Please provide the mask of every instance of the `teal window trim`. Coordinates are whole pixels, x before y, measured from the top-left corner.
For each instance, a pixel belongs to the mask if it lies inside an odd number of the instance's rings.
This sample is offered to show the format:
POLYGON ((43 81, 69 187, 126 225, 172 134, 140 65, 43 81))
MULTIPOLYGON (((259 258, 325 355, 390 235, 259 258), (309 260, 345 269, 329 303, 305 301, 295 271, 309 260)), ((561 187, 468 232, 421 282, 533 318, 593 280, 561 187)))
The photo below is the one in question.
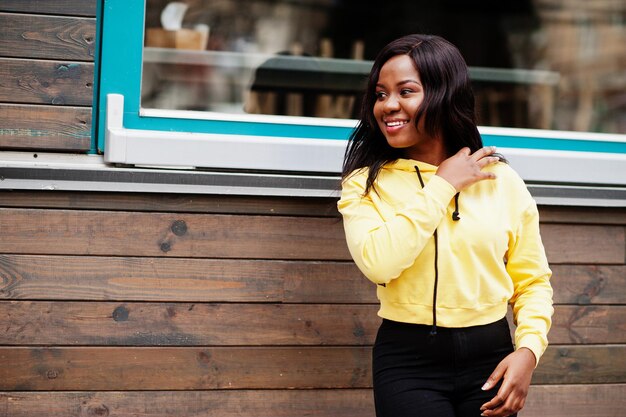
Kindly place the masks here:
MULTIPOLYGON (((99 74, 96 112, 97 152, 104 152, 106 105, 107 94, 122 94, 125 99, 123 119, 124 128, 132 129, 241 135, 272 137, 287 137, 346 140, 353 129, 346 127, 310 125, 302 124, 265 122, 212 120, 198 120, 140 116, 140 99, 145 3, 145 0, 103 0, 103 4, 98 6, 98 24, 101 29, 101 48, 99 56, 99 74)), ((626 154, 626 135, 571 132, 541 131, 526 129, 481 128, 485 144, 508 148, 536 149, 626 154)))
POLYGON ((100 82, 100 78, 102 42, 103 2, 105 0, 98 0, 96 3, 96 41, 94 55, 94 73, 93 88, 92 111, 91 144, 90 150, 87 152, 90 154, 94 154, 98 152, 99 147, 97 141, 99 134, 98 122, 100 118, 98 117, 100 82))

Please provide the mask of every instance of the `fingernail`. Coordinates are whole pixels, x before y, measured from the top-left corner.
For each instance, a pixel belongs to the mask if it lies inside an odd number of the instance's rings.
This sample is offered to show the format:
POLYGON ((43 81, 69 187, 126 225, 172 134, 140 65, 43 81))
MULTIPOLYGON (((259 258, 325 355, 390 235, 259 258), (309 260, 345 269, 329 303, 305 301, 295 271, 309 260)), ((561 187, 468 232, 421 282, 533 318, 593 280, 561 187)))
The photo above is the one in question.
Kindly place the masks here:
POLYGON ((495 152, 496 151, 496 147, 495 146, 491 146, 492 151, 495 152))
POLYGON ((481 388, 482 391, 483 389, 483 391, 488 389, 489 387, 489 383, 485 383, 481 388))

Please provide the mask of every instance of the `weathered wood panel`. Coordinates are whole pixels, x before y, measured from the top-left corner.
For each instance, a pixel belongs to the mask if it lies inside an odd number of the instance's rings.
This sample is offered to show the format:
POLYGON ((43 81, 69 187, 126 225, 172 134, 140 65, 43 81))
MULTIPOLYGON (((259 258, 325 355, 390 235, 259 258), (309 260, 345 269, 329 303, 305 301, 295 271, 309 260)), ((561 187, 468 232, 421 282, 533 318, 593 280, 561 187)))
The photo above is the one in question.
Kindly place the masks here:
POLYGON ((553 324, 549 334, 550 343, 557 344, 619 344, 626 343, 626 306, 556 306, 553 318, 553 324))
POLYGON ((84 151, 89 150, 91 145, 91 108, 58 106, 0 104, 0 148, 19 149, 84 151))
POLYGON ((0 345, 63 345, 154 346, 229 346, 246 345, 251 346, 274 345, 368 345, 373 343, 380 321, 376 314, 378 307, 374 305, 250 304, 123 303, 65 302, 22 302, 0 302, 0 345))
POLYGON ((87 61, 93 61, 95 45, 95 19, 62 17, 35 15, 27 15, 4 13, 0 13, 0 52, 0 56, 7 57, 36 58, 87 61))
MULTIPOLYGON (((196 391, 117 392, 0 392, 0 417, 31 417, 35 416, 58 417, 81 417, 103 415, 110 417, 126 417, 139 415, 149 417, 194 416, 231 417, 333 417, 337 416, 352 417, 374 417, 373 395, 370 389, 351 389, 347 390, 285 390, 196 391)), ((621 417, 623 412, 623 400, 626 393, 626 385, 615 384, 611 385, 544 385, 532 386, 524 409, 519 417, 587 417, 592 416, 621 417)))
POLYGON ((328 303, 377 303, 374 285, 365 279, 351 262, 331 262, 206 259, 149 258, 49 256, 27 255, 0 255, 0 299, 98 300, 143 301, 253 302, 328 303))
MULTIPOLYGON (((182 390, 215 389, 369 388, 371 384, 371 351, 365 347, 265 347, 199 348, 195 347, 161 348, 68 347, 46 348, 0 347, 0 390, 182 390)), ((592 346, 557 346, 549 347, 534 375, 533 383, 542 384, 626 383, 626 345, 596 345, 592 346)))
MULTIPOLYGON (((198 213, 284 215, 326 217, 340 217, 336 207, 336 198, 327 198, 252 196, 163 194, 59 191, 50 192, 44 191, 0 190, 0 206, 9 207, 94 209, 121 211, 180 212, 198 213)), ((539 206, 541 221, 547 223, 626 225, 626 210, 620 208, 539 206)))
POLYGON ((370 350, 366 348, 195 348, 63 348, 38 349, 0 347, 0 390, 159 390, 312 388, 352 388, 369 387, 371 378, 369 370, 370 350))
MULTIPOLYGON (((351 261, 337 262, 201 259, 51 256, 39 255, 0 255, 0 299, 79 300, 164 301, 213 302, 219 301, 238 302, 345 303, 376 303, 375 286, 368 281, 351 261)), ((553 265, 554 303, 583 305, 604 304, 626 304, 626 265, 553 265)))
MULTIPOLYGON (((154 214, 130 212, 109 212, 54 210, 0 209, 0 227, 4 232, 4 238, 0 242, 0 253, 62 254, 140 256, 210 257, 241 258, 350 260, 350 256, 346 246, 342 224, 334 218, 293 218, 273 216, 242 216, 187 214, 154 214)), ((549 261, 555 263, 624 264, 626 251, 625 230, 620 226, 576 225, 557 225, 547 224, 541 229, 549 261)))
POLYGON ((41 14, 75 15, 78 16, 89 16, 94 17, 96 14, 96 0, 57 0, 53 1, 47 0, 2 0, 0 3, 0 11, 25 12, 29 12, 41 14))
POLYGON ((92 105, 94 69, 94 65, 90 63, 51 61, 43 61, 7 58, 0 58, 0 102, 42 104, 88 106, 92 105))
POLYGON ((311 259, 344 260, 349 258, 342 227, 335 219, 321 218, 300 218, 256 216, 204 215, 190 214, 151 214, 143 213, 0 209, 0 228, 4 235, 0 243, 0 253, 28 253, 121 255, 199 257, 286 259, 311 259))
MULTIPOLYGON (((380 320, 376 314, 378 305, 253 304, 123 303, 6 301, 0 303, 0 340, 1 345, 56 345, 165 346, 310 345, 335 345, 354 346, 373 345, 380 320)), ((550 338, 551 344, 626 343, 626 306, 556 306, 550 338)))
POLYGON ((589 417, 593 416, 604 417, 621 417, 624 412, 624 399, 626 395, 626 385, 620 384, 605 385, 540 385, 532 386, 524 408, 518 417, 589 417))
POLYGON ((100 192, 42 191, 0 190, 0 207, 96 209, 102 210, 125 211, 173 212, 227 214, 268 215, 281 215, 313 217, 339 217, 335 199, 321 198, 295 197, 286 198, 282 197, 258 196, 212 195, 154 194, 100 192))
POLYGON ((616 226, 544 224, 541 227, 541 235, 549 262, 554 263, 593 264, 623 264, 626 259, 626 239, 624 227, 616 226))
POLYGON ((256 391, 244 390, 240 391, 122 392, 98 392, 94 393, 82 392, 28 393, 24 392, 0 393, 0 417, 82 417, 95 416, 122 417, 140 416, 151 417, 195 416, 224 417, 374 417, 373 397, 371 391, 367 389, 351 390, 264 390, 256 391))
POLYGON ((545 223, 558 223, 581 224, 617 224, 626 225, 626 209, 618 207, 571 207, 549 206, 539 206, 540 222, 545 223))
POLYGON ((626 383, 626 345, 589 345, 583 346, 551 345, 545 352, 533 376, 533 384, 562 384, 611 383, 626 383))
POLYGON ((576 304, 580 305, 599 304, 626 304, 626 265, 550 265, 553 272, 551 280, 554 291, 553 299, 556 304, 576 304))

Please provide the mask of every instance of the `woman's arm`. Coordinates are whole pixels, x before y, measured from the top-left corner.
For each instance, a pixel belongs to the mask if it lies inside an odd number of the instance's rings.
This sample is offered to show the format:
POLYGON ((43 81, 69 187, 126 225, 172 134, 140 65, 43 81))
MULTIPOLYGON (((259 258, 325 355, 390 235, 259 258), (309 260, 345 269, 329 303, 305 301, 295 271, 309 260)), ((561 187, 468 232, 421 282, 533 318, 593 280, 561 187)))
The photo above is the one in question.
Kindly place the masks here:
POLYGON ((503 383, 494 398, 481 407, 482 415, 492 417, 503 417, 518 412, 524 405, 534 369, 548 344, 547 337, 553 312, 552 301, 552 290, 549 280, 551 274, 539 232, 539 220, 536 205, 532 201, 524 212, 519 227, 511 241, 508 253, 507 270, 513 281, 514 287, 514 294, 511 302, 517 327, 515 334, 516 351, 508 356, 498 365, 485 384, 484 389, 490 389, 502 378, 503 383))
POLYGON ((344 184, 338 207, 343 217, 347 243, 353 259, 365 276, 377 284, 384 284, 399 276, 402 272, 413 264, 445 214, 448 204, 456 192, 455 188, 441 177, 433 176, 423 189, 416 189, 414 195, 407 195, 405 200, 397 202, 392 208, 395 212, 392 217, 385 219, 369 196, 362 196, 363 188, 362 183, 358 178, 348 179, 344 184))

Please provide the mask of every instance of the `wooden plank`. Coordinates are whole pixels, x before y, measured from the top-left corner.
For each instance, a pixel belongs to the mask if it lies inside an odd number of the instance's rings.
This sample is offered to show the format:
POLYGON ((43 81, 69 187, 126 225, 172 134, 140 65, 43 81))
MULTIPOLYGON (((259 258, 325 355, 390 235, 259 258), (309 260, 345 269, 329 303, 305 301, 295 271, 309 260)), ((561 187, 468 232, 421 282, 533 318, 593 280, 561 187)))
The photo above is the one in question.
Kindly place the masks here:
MULTIPOLYGON (((267 417, 332 417, 336 416, 353 417, 375 417, 373 395, 371 389, 344 389, 340 390, 273 390, 187 391, 79 392, 0 392, 0 417, 28 417, 37 416, 56 417, 105 415, 109 417, 126 417, 132 415, 148 417, 193 416, 239 417, 244 416, 267 417)), ((532 385, 521 417, 621 417, 623 412, 623 400, 626 393, 626 384, 604 384, 600 385, 532 385)))
POLYGON ((47 0, 2 0, 0 3, 0 11, 23 12, 28 12, 46 14, 71 15, 82 16, 88 16, 95 17, 96 13, 96 0, 57 0, 53 1, 47 0))
POLYGON ((606 383, 626 383, 626 345, 585 345, 581 346, 553 345, 548 347, 533 375, 533 383, 538 384, 582 384, 591 383, 595 384, 606 383))
POLYGON ((626 384, 608 384, 606 385, 535 385, 531 386, 524 409, 519 413, 519 417, 618 417, 623 415, 624 409, 624 397, 626 393, 626 384))
POLYGON ((49 348, 37 349, 0 347, 0 390, 162 390, 229 389, 346 388, 361 388, 370 386, 370 349, 337 347, 317 348, 102 348, 49 348))
POLYGON ((230 304, 147 303, 54 302, 0 302, 0 345, 79 345, 136 346, 232 346, 295 345, 302 346, 325 345, 361 346, 372 344, 381 321, 376 314, 378 307, 373 305, 230 304))
MULTIPOLYGON (((11 255, 0 255, 0 299, 81 300, 162 301, 213 302, 222 301, 243 302, 377 303, 375 288, 360 272, 352 262, 330 262, 198 259, 65 256, 11 255)), ((623 304, 626 291, 626 265, 553 265, 554 303, 584 305, 623 304)))
POLYGON ((330 218, 298 218, 271 216, 244 216, 188 214, 175 214, 49 210, 0 209, 0 228, 3 232, 3 237, 0 241, 0 253, 7 253, 144 256, 210 257, 237 258, 350 260, 341 224, 330 218))
MULTIPOLYGON (((178 347, 145 348, 129 347, 68 347, 46 348, 0 347, 0 390, 37 391, 76 390, 191 390, 222 389, 371 388, 371 349, 366 347, 178 347)), ((563 346, 549 347, 534 374, 533 383, 540 384, 626 383, 626 345, 596 345, 592 346, 563 346)))
POLYGON ((21 149, 83 151, 89 150, 91 146, 91 108, 56 106, 0 104, 0 148, 11 149, 21 149))
MULTIPOLYGON (((135 193, 90 192, 56 191, 52 193, 44 191, 0 190, 0 206, 8 207, 96 209, 103 210, 211 213, 220 214, 242 214, 287 215, 325 217, 340 217, 336 207, 337 198, 289 197, 255 196, 165 194, 135 193), (6 199, 2 194, 7 194, 6 199)), ((549 223, 626 225, 626 210, 619 208, 596 208, 543 206, 539 208, 542 222, 549 223)))
POLYGON ((46 61, 6 58, 0 58, 0 101, 5 102, 17 103, 92 106, 94 68, 93 63, 88 63, 53 61, 46 61))
MULTIPOLYGON (((556 344, 593 344, 626 343, 626 306, 556 306, 552 327, 549 334, 550 342, 556 344)), ((626 303, 626 298, 621 301, 626 303)))
POLYGON ((374 417, 373 395, 371 389, 343 389, 341 390, 249 390, 227 391, 169 391, 147 392, 43 392, 39 393, 17 392, 0 393, 0 417, 24 417, 43 416, 47 417, 92 416, 124 417, 133 416, 158 417, 170 417, 174 416, 249 417, 374 417))
POLYGON ((162 301, 213 302, 225 301, 234 302, 377 303, 375 286, 364 278, 352 262, 329 262, 201 259, 49 256, 25 255, 0 255, 0 299, 79 300, 162 301))
POLYGON ((123 211, 176 212, 227 214, 242 214, 281 215, 315 217, 338 217, 335 199, 306 197, 287 197, 219 195, 204 195, 124 193, 76 191, 48 191, 0 190, 0 206, 7 207, 40 208, 56 208, 89 209, 123 211))
POLYGON ((57 257, 18 255, 0 255, 0 298, 17 299, 118 300, 161 301, 220 301, 279 302, 283 300, 284 280, 295 273, 291 271, 294 263, 270 261, 182 259, 83 257, 57 257))
POLYGON ((554 302, 560 304, 576 304, 580 305, 601 304, 624 304, 626 300, 626 265, 551 265, 553 273, 551 280, 554 291, 554 302))
POLYGON ((544 244, 549 262, 554 263, 589 264, 624 264, 626 260, 626 240, 624 227, 618 226, 543 224, 541 228, 542 239, 544 244))
MULTIPOLYGON (((55 345, 166 346, 309 345, 329 345, 360 346, 373 345, 380 321, 377 305, 329 304, 218 304, 162 303, 60 302, 0 301, 0 328, 5 330, 0 335, 0 345, 55 345)), ((552 344, 626 344, 626 306, 556 306, 549 339, 552 344)))
MULTIPOLYGON (((0 226, 5 232, 0 244, 0 253, 63 254, 139 256, 164 256, 286 259, 349 260, 350 256, 346 246, 342 224, 333 218, 297 218, 266 216, 242 216, 187 214, 170 214, 24 209, 0 209, 0 226)), ((622 226, 569 225, 556 225, 546 224, 542 230, 549 261, 555 263, 624 264, 626 251, 625 232, 622 226)))
POLYGON ((558 223, 581 224, 607 224, 626 225, 626 209, 619 207, 570 207, 548 206, 539 206, 540 222, 545 223, 558 223))
POLYGON ((34 15, 27 15, 4 13, 0 13, 0 27, 4 28, 0 34, 0 56, 7 57, 36 58, 85 61, 93 61, 95 45, 95 19, 34 15))

